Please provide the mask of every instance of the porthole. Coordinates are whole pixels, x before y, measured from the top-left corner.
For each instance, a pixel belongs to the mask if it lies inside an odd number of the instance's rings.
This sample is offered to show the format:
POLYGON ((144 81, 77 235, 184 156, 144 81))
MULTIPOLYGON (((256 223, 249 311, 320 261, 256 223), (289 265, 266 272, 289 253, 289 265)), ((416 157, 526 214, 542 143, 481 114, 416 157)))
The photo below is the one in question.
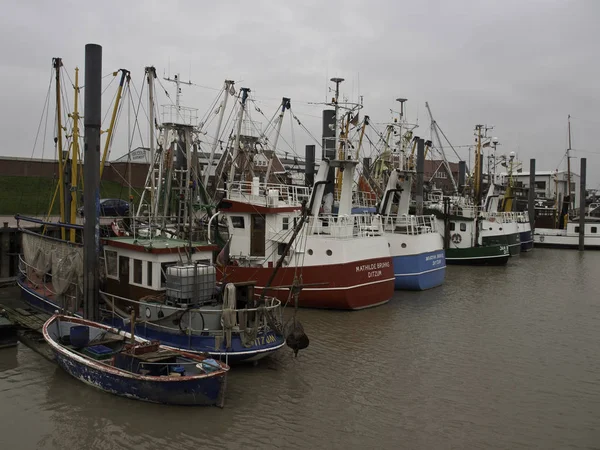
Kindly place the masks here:
POLYGON ((499 231, 502 231, 502 227, 499 227, 499 231))
POLYGON ((148 317, 148 320, 151 316, 151 312, 150 308, 147 307, 145 313, 147 319, 148 317))
POLYGON ((402 243, 401 246, 402 248, 406 248, 407 247, 406 243, 402 243))
POLYGON ((308 249, 307 253, 309 254, 307 255, 313 255, 313 250, 312 249, 308 249))
POLYGON ((332 254, 332 252, 329 248, 326 252, 327 256, 331 256, 332 254))

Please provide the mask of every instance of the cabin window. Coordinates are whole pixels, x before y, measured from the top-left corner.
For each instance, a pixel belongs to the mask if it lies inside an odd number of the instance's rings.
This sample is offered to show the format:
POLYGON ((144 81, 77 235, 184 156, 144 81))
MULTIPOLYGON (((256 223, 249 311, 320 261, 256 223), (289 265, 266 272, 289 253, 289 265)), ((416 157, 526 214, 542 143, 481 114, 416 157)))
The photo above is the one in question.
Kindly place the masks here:
POLYGON ((244 219, 244 217, 242 216, 232 216, 231 219, 232 224, 233 228, 245 228, 244 219))
POLYGON ((288 230, 289 228, 289 217, 283 217, 282 220, 282 230, 288 230))
POLYGON ((455 231, 456 225, 454 222, 450 222, 449 225, 449 230, 451 231, 455 231))
POLYGON ((142 284, 142 270, 143 272, 142 265, 142 261, 134 258, 133 263, 134 261, 133 268, 133 282, 138 284, 142 284))
POLYGON ((149 261, 147 263, 147 284, 148 286, 152 286, 153 276, 152 278, 153 267, 153 263, 149 261))
POLYGON ((578 233, 580 229, 580 228, 579 226, 575 226, 574 231, 576 233, 578 233))
POLYGON ((460 223, 460 231, 465 232, 466 230, 466 223, 462 222, 464 223, 460 223))
POLYGON ((285 249, 287 245, 287 243, 278 243, 278 254, 279 256, 283 255, 285 249))
POLYGON ((591 227, 591 233, 597 233, 597 227, 591 227))
POLYGON ((118 259, 117 252, 112 250, 105 250, 106 277, 117 279, 119 278, 118 269, 118 259))

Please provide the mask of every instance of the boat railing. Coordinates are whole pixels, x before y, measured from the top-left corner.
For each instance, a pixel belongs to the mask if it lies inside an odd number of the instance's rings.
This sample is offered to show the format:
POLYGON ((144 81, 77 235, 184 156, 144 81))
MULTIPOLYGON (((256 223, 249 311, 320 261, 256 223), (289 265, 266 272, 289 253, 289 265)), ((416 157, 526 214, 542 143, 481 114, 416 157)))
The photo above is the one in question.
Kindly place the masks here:
POLYGON ((192 126, 196 126, 198 122, 198 109, 194 108, 179 106, 171 104, 166 105, 162 105, 162 122, 165 124, 171 123, 172 124, 178 124, 192 126))
POLYGON ((22 277, 22 280, 26 281, 37 293, 47 297, 51 296, 51 300, 63 309, 69 312, 76 312, 79 308, 79 302, 80 296, 77 295, 80 291, 78 283, 73 282, 69 279, 61 278, 56 274, 52 274, 50 270, 39 275, 40 269, 24 260, 23 255, 19 255, 18 270, 22 277), (65 286, 60 294, 54 285, 57 281, 65 286))
POLYGON ((407 215, 398 216, 388 216, 384 217, 384 230, 391 233, 398 234, 414 235, 434 233, 438 232, 436 219, 435 215, 423 215, 419 216, 407 215))
POLYGON ((347 215, 327 214, 319 214, 321 215, 308 217, 307 222, 307 226, 310 234, 317 235, 321 235, 338 239, 349 239, 355 237, 365 237, 380 236, 383 232, 381 216, 369 214, 351 214, 347 215))
MULTIPOLYGON (((123 310, 123 304, 130 306, 135 306, 140 312, 139 323, 143 324, 148 322, 141 308, 159 308, 163 313, 165 318, 172 317, 177 313, 181 313, 179 327, 190 332, 209 332, 222 331, 224 328, 221 318, 224 312, 228 312, 228 308, 216 307, 214 309, 204 308, 195 308, 194 305, 179 306, 174 304, 151 301, 147 301, 135 300, 103 291, 100 291, 108 308, 104 310, 114 318, 126 319, 119 313, 118 309, 123 310), (196 314, 203 317, 203 323, 207 324, 211 324, 210 316, 216 317, 212 322, 220 324, 219 328, 211 328, 193 329, 192 322, 196 314)), ((273 314, 280 310, 281 305, 281 301, 273 297, 268 296, 264 298, 264 304, 260 306, 239 308, 231 308, 229 311, 237 316, 237 323, 241 323, 248 318, 249 314, 259 313, 259 320, 258 328, 261 329, 268 325, 268 319, 266 314, 260 314, 264 312, 273 314)), ((164 325, 153 320, 151 323, 153 327, 168 330, 173 330, 173 325, 164 325)), ((257 301, 259 296, 255 295, 257 301)), ((236 330, 234 326, 234 331, 242 331, 236 330)))
POLYGON ((228 198, 235 200, 242 201, 269 207, 286 206, 301 206, 303 200, 308 201, 310 196, 309 187, 303 186, 282 184, 260 183, 241 181, 235 181, 230 184, 227 194, 228 198))
POLYGON ((353 196, 352 205, 359 207, 366 207, 368 208, 375 207, 377 203, 377 196, 375 193, 367 191, 354 191, 353 196))

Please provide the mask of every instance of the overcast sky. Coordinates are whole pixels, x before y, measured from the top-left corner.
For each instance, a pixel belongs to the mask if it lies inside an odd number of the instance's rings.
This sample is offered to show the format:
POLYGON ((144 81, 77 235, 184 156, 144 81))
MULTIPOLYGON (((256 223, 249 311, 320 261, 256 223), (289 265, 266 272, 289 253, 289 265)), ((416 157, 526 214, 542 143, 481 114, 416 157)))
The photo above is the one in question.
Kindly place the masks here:
MULTIPOLYGON (((35 135, 48 89, 52 57, 60 56, 71 73, 76 65, 83 69, 85 43, 102 44, 104 74, 123 67, 130 70, 137 89, 141 88, 144 66, 155 65, 159 76, 177 73, 200 86, 184 87, 182 103, 198 108, 201 116, 208 110, 224 79, 234 79, 237 87, 249 87, 262 111, 271 118, 282 96, 291 97, 293 110, 314 136, 320 136, 320 106, 309 104, 325 100, 327 80, 334 76, 344 77, 343 91, 351 100, 363 95, 365 111, 376 124, 388 121, 397 96, 408 98, 408 118, 420 122, 419 136, 429 137, 429 121, 424 104, 428 101, 440 126, 455 146, 472 144, 475 123, 494 125, 493 135, 500 139, 499 154, 515 151, 528 168, 529 157, 536 157, 538 169, 552 170, 559 167, 567 146, 567 115, 572 114, 573 156, 588 158, 588 188, 600 184, 600 152, 593 132, 600 127, 600 64, 598 60, 600 1, 517 0, 485 1, 310 1, 107 1, 4 1, 0 24, 2 110, 0 124, 4 140, 2 155, 42 157, 41 142, 34 148, 35 135)), ((294 131, 296 150, 300 155, 312 139, 299 128, 294 131)), ((112 158, 122 155, 126 149, 124 139, 114 144, 112 158)), ((52 157, 51 134, 49 130, 43 157, 52 157)), ((108 87, 103 106, 106 110, 115 91, 108 87)), ((458 148, 459 154, 468 160, 467 147, 458 148)), ((294 147, 290 132, 285 133, 290 147, 294 147)), ((578 173, 579 159, 571 161, 578 173)), ((255 111, 253 118, 266 123, 255 111)), ((164 80, 162 85, 175 92, 164 80)))

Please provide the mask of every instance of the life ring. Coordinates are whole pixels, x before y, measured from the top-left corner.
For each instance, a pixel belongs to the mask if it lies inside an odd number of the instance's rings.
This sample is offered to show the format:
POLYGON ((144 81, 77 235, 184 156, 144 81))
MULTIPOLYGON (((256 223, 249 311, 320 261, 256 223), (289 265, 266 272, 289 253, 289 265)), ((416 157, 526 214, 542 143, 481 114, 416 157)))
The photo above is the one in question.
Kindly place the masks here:
POLYGON ((488 221, 489 220, 491 222, 495 222, 495 218, 493 217, 489 217, 488 221))
POLYGON ((111 224, 111 228, 113 232, 117 237, 125 235, 123 231, 116 220, 112 220, 114 221, 111 224))
POLYGON ((462 238, 460 234, 456 233, 451 236, 452 243, 459 244, 462 240, 462 238))

